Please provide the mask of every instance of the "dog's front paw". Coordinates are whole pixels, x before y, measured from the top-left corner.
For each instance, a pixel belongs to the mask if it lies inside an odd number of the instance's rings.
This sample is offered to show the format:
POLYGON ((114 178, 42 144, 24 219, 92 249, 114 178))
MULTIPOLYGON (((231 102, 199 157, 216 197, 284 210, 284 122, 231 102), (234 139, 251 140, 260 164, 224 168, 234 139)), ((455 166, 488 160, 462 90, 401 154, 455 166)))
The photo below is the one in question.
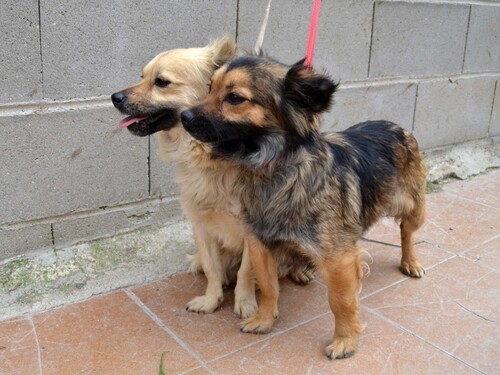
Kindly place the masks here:
POLYGON ((305 268, 292 269, 289 274, 288 276, 296 283, 300 285, 305 285, 309 284, 313 279, 314 281, 314 270, 310 268, 307 268, 303 267, 305 268))
POLYGON ((358 340, 357 337, 336 337, 331 344, 326 347, 325 351, 325 355, 331 360, 336 359, 340 359, 347 358, 353 355, 356 349, 358 340))
POLYGON ((235 297, 234 313, 243 319, 249 318, 251 316, 257 311, 258 306, 254 293, 253 296, 239 297, 241 298, 235 297))
POLYGON ((241 324, 240 331, 245 333, 264 334, 269 333, 272 329, 274 322, 278 318, 278 314, 277 310, 274 314, 267 314, 263 315, 258 311, 256 314, 249 318, 244 320, 241 324))
POLYGON ((201 313, 213 313, 218 307, 222 302, 222 297, 219 298, 215 297, 210 297, 205 295, 196 297, 187 303, 186 311, 201 313))
POLYGON ((414 260, 416 261, 402 261, 400 270, 405 275, 417 278, 421 278, 425 273, 425 271, 421 264, 420 264, 418 260, 414 260))

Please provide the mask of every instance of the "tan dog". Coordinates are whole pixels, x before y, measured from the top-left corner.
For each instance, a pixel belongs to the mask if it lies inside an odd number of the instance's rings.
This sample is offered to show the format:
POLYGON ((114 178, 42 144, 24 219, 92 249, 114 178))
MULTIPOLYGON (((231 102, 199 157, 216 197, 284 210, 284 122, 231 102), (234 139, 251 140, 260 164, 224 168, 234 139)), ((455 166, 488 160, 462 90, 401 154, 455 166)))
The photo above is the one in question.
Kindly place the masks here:
POLYGON ((358 242, 364 232, 383 216, 392 216, 400 222, 402 246, 401 272, 413 277, 422 277, 424 271, 414 251, 413 234, 424 222, 426 176, 424 162, 413 134, 388 121, 368 121, 337 133, 319 133, 319 116, 329 109, 337 86, 328 75, 305 68, 302 61, 290 67, 268 58, 255 56, 236 57, 214 73, 210 93, 199 105, 181 114, 183 125, 194 137, 208 144, 213 158, 239 166, 236 190, 239 196, 243 215, 251 233, 246 234, 250 257, 262 295, 258 312, 242 324, 243 332, 268 333, 278 313, 279 287, 274 259, 307 257, 321 270, 329 291, 329 303, 335 318, 335 331, 332 343, 326 347, 326 355, 331 359, 349 357, 355 351, 362 326, 358 319, 360 282, 362 272, 358 242))
MULTIPOLYGON (((192 224, 197 251, 190 268, 194 271, 200 263, 208 282, 205 294, 195 298, 187 304, 187 310, 195 312, 212 313, 223 301, 223 286, 236 281, 234 312, 242 317, 249 317, 256 310, 255 283, 247 252, 243 252, 243 225, 239 215, 240 210, 239 201, 233 192, 237 170, 222 160, 213 160, 206 145, 192 138, 180 125, 180 112, 196 104, 207 95, 211 74, 236 53, 234 42, 228 37, 217 40, 203 48, 176 49, 159 54, 144 68, 142 79, 138 84, 111 95, 115 108, 130 116, 120 122, 120 127, 126 127, 135 135, 144 136, 156 133, 159 141, 161 155, 164 161, 177 161, 177 180, 180 186, 180 200, 184 212, 192 224)), ((312 269, 307 265, 295 270, 286 262, 282 262, 281 273, 290 273, 291 278, 300 283, 308 283, 312 277, 312 269)))

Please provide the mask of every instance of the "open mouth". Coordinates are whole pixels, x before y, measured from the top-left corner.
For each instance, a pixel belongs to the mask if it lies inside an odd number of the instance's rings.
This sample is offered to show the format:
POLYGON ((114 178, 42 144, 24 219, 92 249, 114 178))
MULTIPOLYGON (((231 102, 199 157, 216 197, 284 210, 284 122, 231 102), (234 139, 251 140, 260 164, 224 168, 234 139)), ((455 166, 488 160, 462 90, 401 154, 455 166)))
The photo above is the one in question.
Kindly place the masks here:
POLYGON ((145 116, 129 116, 120 121, 119 126, 121 128, 126 128, 133 134, 137 136, 145 136, 153 134, 161 130, 168 130, 174 127, 179 121, 179 115, 177 110, 173 109, 166 109, 156 114, 145 116))

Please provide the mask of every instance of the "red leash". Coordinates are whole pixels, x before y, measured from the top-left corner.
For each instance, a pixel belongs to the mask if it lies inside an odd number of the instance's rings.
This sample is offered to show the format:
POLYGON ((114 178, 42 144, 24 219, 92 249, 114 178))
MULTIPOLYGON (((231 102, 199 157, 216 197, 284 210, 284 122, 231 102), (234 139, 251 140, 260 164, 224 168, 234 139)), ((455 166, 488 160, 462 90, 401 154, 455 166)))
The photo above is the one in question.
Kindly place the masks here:
POLYGON ((318 23, 321 0, 314 0, 314 2, 311 17, 309 33, 308 41, 306 51, 306 57, 304 65, 310 69, 312 68, 312 64, 314 55, 314 51, 316 38, 316 34, 318 23))

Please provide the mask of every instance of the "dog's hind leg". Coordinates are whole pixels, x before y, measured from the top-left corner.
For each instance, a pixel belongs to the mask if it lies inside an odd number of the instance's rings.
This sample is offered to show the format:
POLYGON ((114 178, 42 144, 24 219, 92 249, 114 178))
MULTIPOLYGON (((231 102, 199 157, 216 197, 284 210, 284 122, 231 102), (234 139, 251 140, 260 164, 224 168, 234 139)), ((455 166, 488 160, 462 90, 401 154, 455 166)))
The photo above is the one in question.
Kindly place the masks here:
POLYGON ((255 280, 251 264, 248 248, 246 247, 243 252, 241 264, 237 274, 237 280, 235 290, 235 297, 234 312, 241 318, 247 319, 253 314, 254 314, 258 307, 255 295, 255 280))
POLYGON ((409 276, 419 278, 423 276, 425 272, 417 257, 414 247, 414 243, 413 234, 423 223, 425 219, 425 201, 419 202, 409 214, 402 217, 400 226, 402 247, 401 272, 409 276))
POLYGON ((223 294, 224 272, 220 258, 220 251, 217 242, 210 235, 193 223, 193 228, 196 246, 200 256, 202 268, 207 280, 207 286, 205 295, 196 297, 187 303, 186 310, 193 312, 212 313, 223 302, 223 294))
POLYGON ((276 261, 266 247, 254 236, 248 235, 245 241, 245 251, 248 251, 253 270, 259 287, 261 292, 261 299, 259 307, 256 313, 251 317, 243 321, 241 325, 241 332, 261 334, 270 332, 275 320, 278 316, 278 307, 279 287, 276 261))
POLYGON ((325 348, 325 352, 326 356, 331 359, 338 359, 350 357, 354 352, 357 346, 359 334, 362 330, 362 326, 359 321, 358 315, 359 309, 359 294, 361 285, 360 280, 362 276, 362 270, 360 260, 361 256, 359 250, 356 246, 354 249, 347 249, 343 254, 336 254, 326 259, 323 263, 323 275, 328 287, 329 301, 330 306, 335 318, 335 326, 333 342, 325 348))

